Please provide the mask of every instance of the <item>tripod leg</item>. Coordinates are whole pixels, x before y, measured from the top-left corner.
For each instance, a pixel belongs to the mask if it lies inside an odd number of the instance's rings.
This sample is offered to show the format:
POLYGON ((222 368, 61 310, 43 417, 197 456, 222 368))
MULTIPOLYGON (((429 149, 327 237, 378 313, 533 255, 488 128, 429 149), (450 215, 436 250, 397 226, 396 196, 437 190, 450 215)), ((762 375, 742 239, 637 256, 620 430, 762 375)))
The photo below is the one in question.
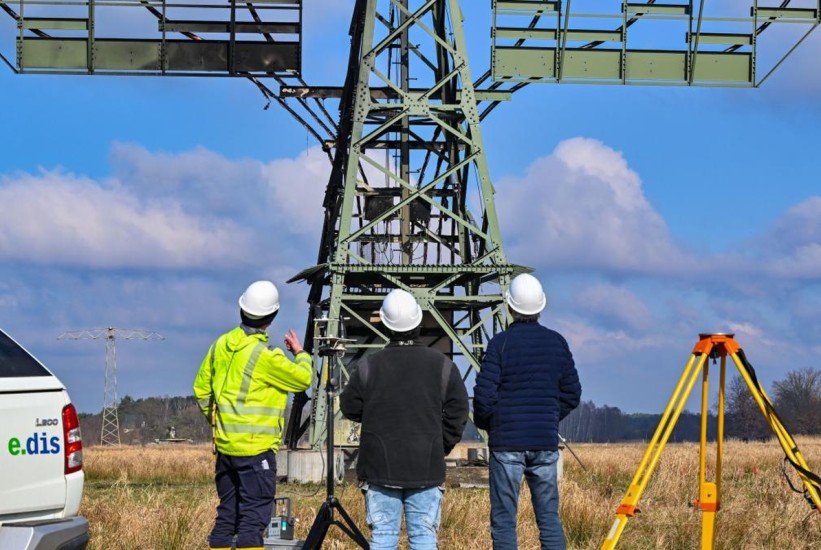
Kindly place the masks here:
MULTIPOLYGON (((701 413, 699 477, 699 494, 698 499, 695 503, 695 508, 702 512, 702 550, 713 550, 715 542, 715 535, 716 513, 719 508, 719 493, 721 449, 720 444, 717 450, 716 459, 715 482, 707 482, 707 470, 706 466, 707 458, 708 425, 709 411, 709 362, 704 367, 702 375, 702 390, 701 413)), ((721 386, 723 389, 724 374, 726 367, 726 355, 721 356, 721 386)), ((721 416, 723 412, 720 408, 719 415, 721 416)))
POLYGON ((363 535, 347 512, 343 507, 340 501, 334 499, 332 505, 339 513, 345 522, 345 525, 337 521, 336 524, 355 542, 362 548, 367 549, 369 548, 369 544, 365 536, 363 535))
POLYGON ((616 518, 601 547, 602 550, 610 550, 614 549, 629 519, 637 513, 638 502, 650 479, 663 450, 688 399, 694 385, 709 355, 709 351, 701 350, 698 346, 691 356, 677 385, 627 491, 616 513, 616 518))
POLYGON ((302 548, 305 550, 318 550, 324 541, 329 528, 334 522, 331 506, 327 500, 321 506, 307 536, 302 548))
POLYGON ((339 527, 350 539, 363 549, 368 550, 369 544, 367 540, 358 528, 352 519, 336 498, 330 497, 320 508, 303 545, 303 550, 318 550, 324 541, 330 526, 335 525, 339 527), (334 510, 338 511, 344 522, 334 519, 334 510))
POLYGON ((325 390, 326 402, 326 439, 327 463, 326 482, 327 498, 320 508, 303 545, 303 550, 318 550, 321 546, 331 525, 336 525, 361 548, 368 549, 369 544, 334 494, 334 412, 333 398, 335 391, 335 383, 334 366, 340 359, 338 355, 332 358, 325 356, 324 369, 326 384, 325 390), (334 519, 334 510, 338 510, 345 523, 338 521, 334 519))
POLYGON ((809 467, 793 438, 778 416, 767 394, 758 382, 755 372, 747 360, 740 346, 731 356, 741 375, 745 381, 761 411, 777 438, 787 458, 799 474, 805 489, 805 497, 821 512, 821 483, 818 476, 811 472, 809 467))

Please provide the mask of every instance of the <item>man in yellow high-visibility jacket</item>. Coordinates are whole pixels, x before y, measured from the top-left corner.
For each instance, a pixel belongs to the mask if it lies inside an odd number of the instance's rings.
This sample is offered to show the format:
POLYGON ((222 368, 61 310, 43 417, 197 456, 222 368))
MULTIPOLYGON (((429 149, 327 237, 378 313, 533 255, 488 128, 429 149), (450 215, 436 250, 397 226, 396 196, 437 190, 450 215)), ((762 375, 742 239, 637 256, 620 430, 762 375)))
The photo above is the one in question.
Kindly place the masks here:
POLYGON ((310 386, 312 371, 311 355, 303 351, 298 337, 292 329, 285 335, 285 346, 295 357, 291 362, 282 350, 268 345, 267 330, 280 307, 277 288, 270 281, 257 281, 250 285, 239 299, 241 325, 221 336, 212 344, 198 371, 193 388, 199 407, 212 425, 216 457, 215 481, 220 503, 217 508, 217 517, 209 538, 211 550, 230 550, 235 543, 236 550, 264 550, 263 533, 272 516, 276 479, 276 453, 280 445, 288 392, 301 392, 310 386))

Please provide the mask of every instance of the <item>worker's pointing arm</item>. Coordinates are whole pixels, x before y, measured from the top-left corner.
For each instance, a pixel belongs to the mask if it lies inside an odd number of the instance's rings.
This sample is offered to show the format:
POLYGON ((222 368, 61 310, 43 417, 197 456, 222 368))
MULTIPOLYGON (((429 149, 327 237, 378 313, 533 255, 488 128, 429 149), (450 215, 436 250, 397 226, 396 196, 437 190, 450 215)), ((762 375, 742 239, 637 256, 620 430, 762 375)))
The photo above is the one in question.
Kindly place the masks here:
POLYGON ((296 333, 291 328, 285 337, 285 347, 294 354, 294 360, 290 361, 282 350, 278 348, 271 349, 264 375, 271 384, 285 391, 294 393, 304 391, 310 387, 312 375, 312 356, 303 350, 296 333))

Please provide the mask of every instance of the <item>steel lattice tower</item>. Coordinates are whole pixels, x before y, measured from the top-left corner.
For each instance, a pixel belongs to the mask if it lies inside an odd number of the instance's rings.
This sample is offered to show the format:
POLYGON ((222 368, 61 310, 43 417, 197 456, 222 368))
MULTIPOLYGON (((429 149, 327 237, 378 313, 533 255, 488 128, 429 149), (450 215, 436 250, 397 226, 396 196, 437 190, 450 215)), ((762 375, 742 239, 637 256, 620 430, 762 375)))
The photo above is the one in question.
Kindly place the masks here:
POLYGON ((106 343, 106 358, 104 380, 104 393, 102 414, 101 445, 106 446, 120 446, 120 440, 118 409, 117 379, 116 364, 116 339, 135 340, 161 340, 165 338, 155 331, 136 329, 120 329, 109 327, 105 329, 99 329, 68 331, 59 336, 58 339, 71 339, 75 340, 88 339, 97 340, 104 339, 106 343))
MULTIPOLYGON (((356 5, 351 28, 351 48, 347 81, 341 96, 339 128, 332 171, 324 200, 325 217, 317 264, 294 278, 310 282, 310 313, 306 341, 310 346, 317 317, 331 319, 330 331, 340 331, 351 340, 344 363, 349 364, 370 350, 381 348, 389 339, 378 323, 377 311, 386 293, 398 287, 413 293, 426 314, 421 338, 456 359, 466 374, 478 366, 488 338, 504 325, 502 292, 517 268, 509 263, 503 249, 481 131, 477 101, 466 51, 459 0, 360 0, 356 5)), ((324 441, 324 373, 318 372, 314 379, 310 440, 315 448, 324 441)), ((307 398, 297 399, 289 426, 288 443, 293 448, 309 423, 300 423, 299 413, 307 398)), ((314 349, 317 365, 323 364, 314 349)))

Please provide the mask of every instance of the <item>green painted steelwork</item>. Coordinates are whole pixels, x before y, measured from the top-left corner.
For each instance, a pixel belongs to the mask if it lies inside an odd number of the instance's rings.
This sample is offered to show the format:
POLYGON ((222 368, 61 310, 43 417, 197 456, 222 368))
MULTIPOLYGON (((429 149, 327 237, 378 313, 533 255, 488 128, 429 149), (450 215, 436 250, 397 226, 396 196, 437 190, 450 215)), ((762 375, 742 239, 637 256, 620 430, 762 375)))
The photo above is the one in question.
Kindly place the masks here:
POLYGON ((135 2, 62 0, 18 0, 3 3, 17 15, 19 32, 17 38, 16 73, 148 75, 247 76, 296 75, 301 72, 301 48, 302 6, 300 0, 276 0, 239 4, 235 2, 222 3, 211 0, 195 3, 182 3, 152 0, 139 0, 135 2), (144 31, 136 37, 122 38, 118 29, 109 30, 101 23, 120 20, 127 15, 137 29, 156 28, 153 32, 144 31), (50 10, 72 17, 28 17, 28 12, 50 10), (203 20, 186 19, 194 14, 203 20))
MULTIPOLYGON (((325 199, 326 217, 318 264, 294 278, 311 283, 309 332, 317 318, 342 319, 346 336, 350 341, 343 363, 341 386, 346 382, 348 365, 366 353, 382 347, 388 339, 376 315, 384 297, 394 287, 413 292, 425 313, 421 340, 453 357, 466 376, 479 366, 488 339, 505 325, 503 292, 513 275, 525 269, 509 264, 503 249, 479 121, 477 102, 467 56, 459 0, 359 0, 352 21, 352 45, 348 79, 342 94, 339 138, 335 144, 334 167, 325 199)), ((313 447, 320 447, 325 439, 326 409, 324 373, 318 371, 314 379, 311 416, 303 421, 293 414, 286 439, 293 447, 305 430, 313 447)), ((301 397, 293 409, 300 410, 308 397, 301 397)))
POLYGON ((821 1, 814 7, 790 5, 790 0, 775 6, 764 6, 757 0, 748 8, 741 6, 705 7, 707 1, 629 2, 622 0, 603 0, 596 3, 596 13, 573 12, 573 2, 550 2, 493 0, 492 76, 496 82, 580 82, 610 84, 648 84, 756 87, 794 50, 795 46, 774 63, 769 72, 763 71, 759 59, 761 52, 760 34, 771 24, 808 24, 809 30, 796 41, 798 45, 821 23, 821 1))

